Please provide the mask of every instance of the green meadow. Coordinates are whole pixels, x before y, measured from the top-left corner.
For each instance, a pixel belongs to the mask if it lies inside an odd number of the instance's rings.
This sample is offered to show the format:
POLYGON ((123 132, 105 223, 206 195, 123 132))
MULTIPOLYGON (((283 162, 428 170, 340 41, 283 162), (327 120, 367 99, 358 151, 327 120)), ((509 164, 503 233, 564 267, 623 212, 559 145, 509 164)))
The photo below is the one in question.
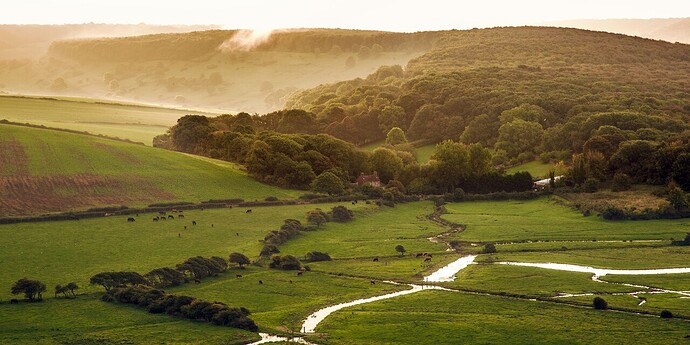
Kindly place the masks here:
POLYGON ((512 299, 503 297, 438 291, 428 291, 396 298, 360 305, 336 312, 324 321, 316 331, 325 334, 324 339, 319 339, 320 344, 440 344, 681 344, 688 341, 683 338, 688 334, 688 325, 686 321, 674 319, 668 320, 651 317, 542 302, 512 299))
POLYGON ((444 219, 467 226, 466 230, 456 236, 458 240, 482 242, 517 242, 531 240, 562 240, 566 241, 573 240, 591 241, 596 240, 664 240, 683 238, 688 230, 690 223, 689 219, 638 221, 606 221, 596 216, 584 217, 578 212, 563 205, 554 198, 545 198, 523 201, 507 201, 498 203, 493 201, 453 203, 445 206, 449 213, 442 216, 444 219))
POLYGON ((549 172, 554 170, 554 165, 547 163, 543 163, 539 161, 533 161, 514 166, 506 169, 506 173, 513 174, 519 172, 529 172, 533 178, 538 178, 543 179, 549 177, 549 172))
POLYGON ((196 114, 212 116, 216 114, 191 110, 169 108, 130 103, 123 103, 93 99, 54 97, 0 96, 0 118, 15 122, 32 124, 81 131, 132 140, 151 146, 153 137, 165 133, 168 128, 176 123, 177 119, 187 114, 196 114))

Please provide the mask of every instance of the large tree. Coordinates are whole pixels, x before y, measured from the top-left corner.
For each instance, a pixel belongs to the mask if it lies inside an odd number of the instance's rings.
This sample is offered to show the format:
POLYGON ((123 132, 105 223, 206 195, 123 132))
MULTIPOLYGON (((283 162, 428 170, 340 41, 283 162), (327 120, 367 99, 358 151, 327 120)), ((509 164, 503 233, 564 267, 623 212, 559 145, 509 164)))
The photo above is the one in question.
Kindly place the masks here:
POLYGON ((251 263, 250 259, 245 255, 241 253, 235 252, 234 252, 229 255, 229 262, 231 263, 235 263, 240 267, 238 268, 243 268, 243 265, 247 265, 251 263))
POLYGON ((505 150, 509 157, 513 158, 524 152, 530 153, 535 151, 537 146, 541 144, 542 136, 544 131, 542 126, 538 123, 534 122, 525 121, 521 119, 516 119, 502 125, 499 129, 499 136, 498 141, 495 145, 497 149, 505 150))
POLYGON ((377 148, 372 154, 370 158, 370 165, 372 170, 377 172, 382 183, 386 183, 395 178, 397 174, 403 167, 403 160, 393 151, 386 148, 377 148))
POLYGON ((344 185, 341 179, 333 173, 328 171, 321 174, 314 179, 311 185, 312 190, 319 192, 327 193, 332 195, 335 194, 340 194, 344 192, 344 185))
POLYGON ((23 293, 26 298, 30 301, 38 301, 42 300, 42 293, 46 291, 46 285, 38 280, 33 280, 26 278, 22 278, 15 282, 11 288, 11 293, 15 295, 23 293))

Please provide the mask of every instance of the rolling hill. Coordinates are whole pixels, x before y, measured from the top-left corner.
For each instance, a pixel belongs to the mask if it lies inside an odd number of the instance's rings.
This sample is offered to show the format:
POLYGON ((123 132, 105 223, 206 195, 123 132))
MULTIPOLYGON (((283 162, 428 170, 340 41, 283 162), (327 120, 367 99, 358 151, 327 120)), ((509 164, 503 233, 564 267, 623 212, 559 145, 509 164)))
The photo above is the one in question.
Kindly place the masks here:
POLYGON ((287 95, 297 90, 316 86, 320 84, 366 76, 384 64, 402 64, 430 49, 435 33, 406 34, 370 31, 313 29, 274 32, 267 40, 250 49, 233 49, 232 40, 245 32, 240 30, 217 30, 124 37, 60 40, 55 37, 47 52, 21 59, 3 58, 0 48, 0 91, 15 94, 40 94, 102 98, 114 100, 143 102, 188 107, 219 108, 228 111, 265 112, 280 109, 287 95))
POLYGON ((580 20, 560 21, 544 23, 543 25, 576 28, 590 30, 603 31, 660 40, 690 44, 690 18, 665 18, 663 19, 610 19, 588 20, 580 20))
POLYGON ((6 96, 0 95, 0 119, 5 119, 12 122, 25 123, 81 131, 135 141, 151 146, 153 137, 166 132, 167 128, 175 124, 178 118, 191 113, 212 116, 217 115, 202 111, 164 108, 132 103, 111 102, 95 99, 13 96, 6 96))
POLYGON ((43 129, 0 124, 0 216, 22 216, 108 206, 142 206, 153 203, 176 201, 198 202, 213 199, 241 198, 247 200, 262 200, 266 197, 290 198, 298 195, 297 191, 285 190, 261 184, 249 177, 234 164, 137 145, 83 135, 43 129))

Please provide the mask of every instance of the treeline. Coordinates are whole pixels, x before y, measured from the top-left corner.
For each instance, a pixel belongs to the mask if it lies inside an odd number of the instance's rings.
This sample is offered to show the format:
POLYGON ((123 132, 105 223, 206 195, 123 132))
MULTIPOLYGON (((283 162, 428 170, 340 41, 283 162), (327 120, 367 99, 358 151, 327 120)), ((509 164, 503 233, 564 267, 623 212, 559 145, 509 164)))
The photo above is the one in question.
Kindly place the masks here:
MULTIPOLYGON (((98 62, 134 62, 164 60, 190 60, 212 56, 220 52, 219 47, 236 34, 238 30, 210 30, 186 33, 156 34, 142 36, 60 41, 56 41, 50 46, 49 54, 81 61, 98 62)), ((256 51, 270 51, 305 53, 356 54, 361 60, 386 51, 428 51, 439 32, 414 33, 410 34, 386 32, 331 29, 314 29, 310 30, 278 31, 272 34, 267 41, 256 47, 256 51)))
POLYGON ((340 194, 353 187, 352 183, 363 174, 377 173, 376 182, 395 189, 396 193, 435 194, 453 191, 457 188, 479 193, 504 191, 508 192, 529 190, 532 186, 531 176, 523 174, 514 176, 504 176, 493 168, 491 151, 477 143, 470 145, 452 141, 444 141, 437 146, 430 162, 419 165, 414 155, 414 147, 407 141, 404 131, 397 127, 388 132, 386 145, 371 152, 362 151, 352 144, 325 134, 303 134, 311 132, 314 115, 300 110, 288 110, 260 116, 243 113, 212 118, 195 115, 183 116, 166 134, 154 138, 154 146, 166 148, 241 163, 253 177, 266 183, 333 194, 340 194))

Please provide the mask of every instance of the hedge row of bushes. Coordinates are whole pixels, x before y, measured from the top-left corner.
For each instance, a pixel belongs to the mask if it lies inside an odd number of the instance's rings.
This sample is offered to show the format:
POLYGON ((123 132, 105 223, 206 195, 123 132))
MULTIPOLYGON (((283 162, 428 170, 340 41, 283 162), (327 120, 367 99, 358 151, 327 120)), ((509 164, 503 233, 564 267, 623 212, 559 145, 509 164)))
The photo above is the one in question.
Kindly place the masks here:
POLYGON ((130 286, 113 288, 102 296, 102 300, 108 302, 116 302, 136 305, 147 310, 149 313, 156 314, 166 313, 174 316, 213 323, 217 325, 243 329, 254 332, 258 331, 258 327, 253 320, 249 318, 250 311, 243 307, 237 308, 232 308, 221 302, 210 302, 192 297, 167 294, 162 290, 143 285, 130 286))

